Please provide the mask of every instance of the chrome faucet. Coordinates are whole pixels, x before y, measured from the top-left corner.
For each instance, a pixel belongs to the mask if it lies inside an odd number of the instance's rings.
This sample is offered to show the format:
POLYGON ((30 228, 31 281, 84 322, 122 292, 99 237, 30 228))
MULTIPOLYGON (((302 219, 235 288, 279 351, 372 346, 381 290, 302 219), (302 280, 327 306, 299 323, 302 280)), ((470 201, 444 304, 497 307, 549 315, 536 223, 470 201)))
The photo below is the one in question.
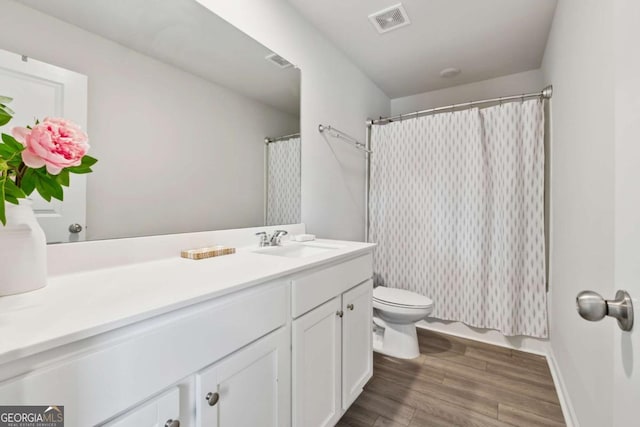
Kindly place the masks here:
POLYGON ((270 236, 265 232, 259 232, 255 235, 260 237, 259 247, 278 246, 281 244, 281 240, 282 236, 287 235, 287 231, 283 230, 277 230, 270 236))

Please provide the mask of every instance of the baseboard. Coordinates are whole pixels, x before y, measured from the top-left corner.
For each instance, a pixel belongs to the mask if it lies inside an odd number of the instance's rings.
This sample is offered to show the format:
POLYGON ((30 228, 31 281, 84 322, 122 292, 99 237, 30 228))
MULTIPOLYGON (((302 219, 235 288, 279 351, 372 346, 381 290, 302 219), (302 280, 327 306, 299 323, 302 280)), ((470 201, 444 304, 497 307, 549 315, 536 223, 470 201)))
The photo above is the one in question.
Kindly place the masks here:
POLYGON ((558 396, 567 427, 579 427, 576 414, 572 404, 560 370, 551 346, 549 346, 546 356, 547 361, 554 383, 555 388, 558 396))
POLYGON ((483 329, 473 328, 459 322, 443 323, 429 323, 423 320, 415 324, 419 328, 429 330, 471 340, 482 342, 488 344, 511 349, 543 356, 547 356, 548 352, 549 342, 545 340, 527 337, 522 337, 512 338, 520 341, 517 345, 509 341, 511 338, 505 337, 497 331, 483 329))

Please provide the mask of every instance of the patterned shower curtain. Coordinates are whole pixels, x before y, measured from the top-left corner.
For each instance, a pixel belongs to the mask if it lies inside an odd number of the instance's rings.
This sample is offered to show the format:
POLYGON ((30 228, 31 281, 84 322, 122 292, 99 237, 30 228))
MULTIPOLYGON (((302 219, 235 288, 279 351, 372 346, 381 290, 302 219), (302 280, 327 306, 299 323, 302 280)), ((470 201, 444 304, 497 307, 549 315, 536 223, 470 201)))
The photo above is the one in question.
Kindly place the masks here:
POLYGON ((300 147, 301 141, 300 137, 269 143, 267 149, 267 194, 266 225, 275 225, 300 223, 301 219, 301 168, 300 147))
POLYGON ((370 240, 378 243, 374 259, 374 268, 379 283, 392 287, 407 289, 427 296, 435 302, 432 317, 444 320, 459 321, 475 327, 496 329, 507 335, 547 336, 545 269, 544 207, 544 104, 539 99, 480 109, 472 109, 398 121, 372 128, 370 220, 370 240))

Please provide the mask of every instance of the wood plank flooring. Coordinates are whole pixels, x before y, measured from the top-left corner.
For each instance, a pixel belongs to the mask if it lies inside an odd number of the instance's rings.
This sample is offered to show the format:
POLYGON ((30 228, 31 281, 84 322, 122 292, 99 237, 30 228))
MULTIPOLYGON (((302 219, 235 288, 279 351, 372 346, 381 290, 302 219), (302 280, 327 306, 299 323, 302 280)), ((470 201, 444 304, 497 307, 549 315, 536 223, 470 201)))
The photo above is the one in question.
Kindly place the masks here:
POLYGON ((418 329, 421 355, 418 359, 406 361, 374 353, 374 375, 361 395, 338 423, 339 427, 514 427, 547 427, 566 426, 550 372, 544 357, 425 330, 418 329))

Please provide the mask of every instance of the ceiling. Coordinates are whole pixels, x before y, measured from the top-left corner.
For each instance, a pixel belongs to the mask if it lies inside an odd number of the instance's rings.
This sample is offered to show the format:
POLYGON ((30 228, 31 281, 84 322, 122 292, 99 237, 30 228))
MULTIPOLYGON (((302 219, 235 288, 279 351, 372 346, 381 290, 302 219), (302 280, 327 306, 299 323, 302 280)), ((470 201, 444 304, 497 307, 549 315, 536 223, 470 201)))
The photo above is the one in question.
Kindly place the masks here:
POLYGON ((337 46, 341 48, 391 99, 539 68, 541 63, 557 0, 304 0, 288 0, 300 13, 337 46), (368 19, 369 15, 387 7, 395 5, 401 1, 412 24, 382 34, 378 33, 368 19), (462 72, 456 77, 447 79, 440 77, 439 72, 446 67, 460 68, 462 72))
POLYGON ((213 82, 229 88, 246 96, 285 112, 299 117, 300 103, 300 71, 292 67, 282 69, 263 59, 272 52, 193 0, 19 0, 21 3, 91 32, 213 82))

